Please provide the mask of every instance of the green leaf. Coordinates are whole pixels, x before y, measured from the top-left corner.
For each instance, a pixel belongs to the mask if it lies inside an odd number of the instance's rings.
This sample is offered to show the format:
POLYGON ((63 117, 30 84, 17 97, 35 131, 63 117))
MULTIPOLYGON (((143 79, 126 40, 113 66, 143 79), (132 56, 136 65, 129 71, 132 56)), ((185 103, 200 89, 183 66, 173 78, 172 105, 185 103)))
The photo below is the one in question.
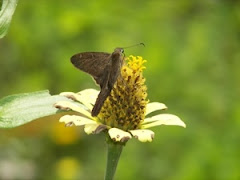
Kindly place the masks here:
POLYGON ((0 0, 0 12, 2 8, 2 0, 0 0))
POLYGON ((13 15, 16 7, 17 3, 18 0, 0 0, 1 1, 0 4, 0 38, 4 37, 6 34, 11 21, 13 15))
POLYGON ((68 101, 72 101, 65 97, 58 95, 51 96, 48 90, 43 90, 45 91, 40 91, 36 92, 19 94, 12 95, 5 97, 0 100, 0 128, 11 128, 19 126, 27 123, 39 118, 55 114, 60 112, 58 109, 53 106, 56 102, 64 100, 68 101))

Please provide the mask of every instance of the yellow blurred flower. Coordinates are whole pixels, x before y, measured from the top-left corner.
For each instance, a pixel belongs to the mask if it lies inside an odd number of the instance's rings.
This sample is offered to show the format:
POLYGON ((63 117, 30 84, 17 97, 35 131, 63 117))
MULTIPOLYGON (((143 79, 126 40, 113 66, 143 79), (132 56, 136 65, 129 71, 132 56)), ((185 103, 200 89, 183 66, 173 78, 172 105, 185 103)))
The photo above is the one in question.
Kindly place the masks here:
POLYGON ((60 118, 60 122, 64 122, 68 126, 74 125, 79 126, 84 126, 84 131, 88 134, 97 134, 103 131, 107 131, 111 139, 118 142, 125 142, 133 137, 137 138, 140 142, 151 142, 154 137, 154 132, 148 129, 154 126, 165 125, 174 125, 186 127, 185 123, 177 116, 170 114, 160 114, 150 117, 146 117, 151 113, 158 110, 162 110, 168 108, 164 104, 157 102, 150 103, 147 99, 147 88, 145 84, 145 79, 142 74, 142 72, 146 67, 142 65, 147 61, 141 57, 130 56, 128 59, 128 63, 121 68, 121 75, 118 79, 113 88, 110 95, 106 100, 98 116, 93 118, 90 113, 98 95, 99 91, 92 89, 87 89, 77 93, 65 92, 60 94, 73 100, 73 102, 62 101, 55 104, 56 107, 62 110, 71 110, 79 113, 79 115, 66 115, 60 118))
POLYGON ((77 177, 79 176, 80 170, 80 165, 78 161, 75 158, 71 157, 64 157, 57 162, 56 167, 56 174, 58 175, 59 179, 65 179, 63 180, 70 179, 78 179, 77 177))
POLYGON ((57 123, 53 125, 51 129, 51 137, 57 145, 58 144, 64 145, 68 144, 72 144, 79 140, 80 136, 76 128, 65 128, 65 126, 63 124, 57 123))

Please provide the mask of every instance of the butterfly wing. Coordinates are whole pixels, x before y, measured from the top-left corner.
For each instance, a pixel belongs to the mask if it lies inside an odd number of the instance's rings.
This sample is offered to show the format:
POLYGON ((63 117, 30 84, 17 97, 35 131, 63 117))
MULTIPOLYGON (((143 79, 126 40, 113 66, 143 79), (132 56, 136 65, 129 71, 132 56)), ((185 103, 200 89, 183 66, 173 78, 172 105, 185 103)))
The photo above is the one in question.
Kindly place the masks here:
POLYGON ((117 49, 118 50, 115 50, 113 54, 106 53, 102 52, 85 52, 74 55, 71 57, 71 61, 74 66, 83 71, 93 76, 93 77, 100 86, 101 90, 96 101, 92 111, 92 116, 97 116, 99 113, 104 103, 104 102, 110 94, 114 84, 115 83, 120 72, 120 70, 122 63, 121 61, 123 60, 120 53, 117 51, 121 51, 117 49))
POLYGON ((94 106, 92 110, 91 114, 93 117, 98 115, 105 101, 110 94, 111 93, 111 89, 107 88, 105 89, 101 89, 101 90, 97 98, 94 106))
POLYGON ((104 70, 110 60, 111 54, 103 52, 82 52, 84 53, 79 53, 72 56, 71 59, 72 64, 77 68, 93 76, 93 77, 96 81, 98 85, 99 83, 101 87, 102 81, 101 77, 104 72, 104 70))

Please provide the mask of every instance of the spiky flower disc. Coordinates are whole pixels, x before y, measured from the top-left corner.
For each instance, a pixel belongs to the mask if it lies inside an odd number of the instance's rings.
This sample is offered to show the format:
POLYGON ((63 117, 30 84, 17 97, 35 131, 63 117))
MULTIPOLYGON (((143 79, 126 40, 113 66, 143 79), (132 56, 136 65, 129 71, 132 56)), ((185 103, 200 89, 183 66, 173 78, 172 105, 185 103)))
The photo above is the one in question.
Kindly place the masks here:
POLYGON ((140 128, 140 123, 144 120, 146 109, 146 104, 149 102, 146 100, 147 94, 147 88, 144 83, 145 79, 142 74, 142 70, 146 68, 142 64, 147 61, 142 59, 142 57, 138 57, 130 56, 128 59, 128 64, 123 66, 121 73, 110 95, 105 102, 100 113, 98 117, 101 122, 109 126, 118 128, 126 131, 140 128))

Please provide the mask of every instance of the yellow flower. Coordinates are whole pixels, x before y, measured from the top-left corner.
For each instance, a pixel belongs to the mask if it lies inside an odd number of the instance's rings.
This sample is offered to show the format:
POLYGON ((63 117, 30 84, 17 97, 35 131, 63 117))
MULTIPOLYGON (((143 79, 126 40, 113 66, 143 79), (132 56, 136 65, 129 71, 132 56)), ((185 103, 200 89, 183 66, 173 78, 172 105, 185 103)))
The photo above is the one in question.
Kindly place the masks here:
POLYGON ((142 74, 142 72, 146 67, 142 65, 147 61, 139 56, 129 56, 127 64, 123 65, 120 75, 111 92, 111 93, 104 103, 98 116, 93 118, 91 115, 91 111, 98 95, 99 91, 92 89, 88 89, 78 92, 79 93, 65 92, 60 94, 73 100, 73 102, 60 101, 54 106, 62 110, 71 110, 80 114, 76 115, 66 115, 60 118, 60 122, 64 122, 68 126, 74 125, 79 126, 84 126, 84 131, 88 134, 97 134, 103 131, 107 131, 111 139, 117 142, 125 142, 133 137, 137 138, 140 142, 151 142, 154 137, 154 132, 148 129, 154 126, 165 125, 174 125, 186 127, 185 123, 177 116, 170 114, 160 114, 150 117, 147 116, 154 111, 163 110, 167 108, 165 104, 157 102, 150 103, 147 99, 147 88, 145 84, 145 79, 142 74))
POLYGON ((73 157, 63 157, 63 158, 59 160, 56 164, 56 174, 58 175, 58 179, 64 179, 62 180, 71 179, 77 179, 77 178, 81 173, 81 169, 82 171, 81 165, 79 161, 73 157))

